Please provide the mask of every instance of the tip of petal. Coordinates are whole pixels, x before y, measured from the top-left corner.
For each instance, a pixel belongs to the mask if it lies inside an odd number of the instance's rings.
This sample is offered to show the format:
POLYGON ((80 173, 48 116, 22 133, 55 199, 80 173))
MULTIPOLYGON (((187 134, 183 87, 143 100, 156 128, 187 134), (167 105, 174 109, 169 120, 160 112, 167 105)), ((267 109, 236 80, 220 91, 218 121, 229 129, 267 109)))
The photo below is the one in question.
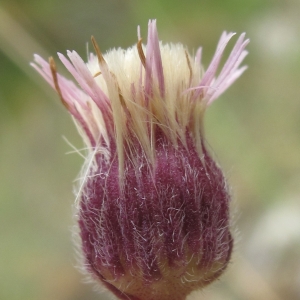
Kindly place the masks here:
POLYGON ((164 98, 165 91, 165 87, 163 69, 161 55, 159 42, 157 29, 156 24, 156 20, 149 20, 148 27, 148 32, 146 52, 146 79, 145 88, 147 94, 152 95, 153 91, 153 75, 155 75, 158 82, 160 95, 164 98))
POLYGON ((219 74, 217 76, 217 71, 219 67, 222 56, 227 45, 230 40, 236 33, 232 32, 226 33, 228 32, 224 31, 221 36, 214 56, 210 64, 196 89, 198 90, 195 95, 196 98, 201 95, 201 98, 206 98, 207 104, 211 103, 229 87, 245 70, 246 68, 239 69, 240 65, 248 53, 245 49, 250 40, 249 39, 245 40, 245 33, 242 33, 238 38, 228 58, 219 74), (204 91, 203 87, 208 87, 204 91))

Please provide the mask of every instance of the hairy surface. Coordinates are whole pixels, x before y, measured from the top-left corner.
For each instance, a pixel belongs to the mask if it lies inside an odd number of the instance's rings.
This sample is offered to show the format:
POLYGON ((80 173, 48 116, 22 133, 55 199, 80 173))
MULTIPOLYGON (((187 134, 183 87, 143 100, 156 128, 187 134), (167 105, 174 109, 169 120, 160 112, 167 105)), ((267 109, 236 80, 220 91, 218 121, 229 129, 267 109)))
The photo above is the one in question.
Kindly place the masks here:
POLYGON ((124 183, 123 194, 118 184, 118 160, 114 157, 107 161, 100 155, 95 157, 95 162, 81 196, 79 221, 87 267, 114 292, 114 286, 124 294, 124 299, 159 299, 163 300, 182 299, 193 290, 204 286, 219 276, 226 267, 232 250, 232 240, 229 230, 229 197, 223 175, 206 151, 200 159, 190 137, 186 137, 188 141, 187 147, 180 143, 176 147, 159 131, 156 136, 156 164, 154 170, 149 166, 146 156, 141 147, 136 146, 136 162, 125 158, 124 183))

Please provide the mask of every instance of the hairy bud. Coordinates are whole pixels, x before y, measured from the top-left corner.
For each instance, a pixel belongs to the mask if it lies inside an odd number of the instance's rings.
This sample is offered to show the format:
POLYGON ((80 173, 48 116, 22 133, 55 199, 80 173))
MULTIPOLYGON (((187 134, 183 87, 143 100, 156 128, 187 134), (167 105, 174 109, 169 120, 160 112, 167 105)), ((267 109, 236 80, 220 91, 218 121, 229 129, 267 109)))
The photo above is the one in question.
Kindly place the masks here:
POLYGON ((120 299, 143 300, 181 300, 194 290, 202 288, 220 276, 229 263, 233 242, 230 232, 229 203, 230 199, 226 182, 219 166, 214 162, 207 149, 203 133, 203 118, 206 108, 242 74, 246 67, 238 68, 248 52, 244 50, 249 41, 244 39, 244 33, 240 36, 220 73, 216 75, 223 52, 233 33, 223 33, 211 63, 205 73, 201 66, 201 47, 193 59, 182 45, 164 45, 159 42, 155 21, 149 21, 147 44, 143 46, 139 31, 137 45, 127 50, 117 49, 102 55, 94 38, 92 40, 96 54, 90 54, 88 62, 84 63, 77 53, 68 51, 69 60, 59 53, 61 60, 79 84, 81 89, 57 73, 53 58, 48 63, 36 55, 34 66, 57 91, 64 105, 73 116, 88 147, 88 153, 78 194, 77 212, 82 251, 86 270, 120 299))

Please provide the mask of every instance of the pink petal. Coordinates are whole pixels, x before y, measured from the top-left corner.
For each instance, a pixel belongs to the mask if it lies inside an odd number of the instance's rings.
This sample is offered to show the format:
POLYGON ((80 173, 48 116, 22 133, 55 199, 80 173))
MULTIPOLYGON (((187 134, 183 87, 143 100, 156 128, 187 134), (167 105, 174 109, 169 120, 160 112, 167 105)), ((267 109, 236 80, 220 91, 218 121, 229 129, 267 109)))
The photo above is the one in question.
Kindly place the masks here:
MULTIPOLYGON (((95 140, 89 128, 82 115, 80 114, 75 105, 77 103, 86 111, 89 109, 85 102, 83 101, 87 96, 80 90, 75 86, 73 82, 66 79, 62 75, 57 74, 57 78, 59 87, 63 98, 66 103, 67 103, 69 111, 79 123, 82 127, 90 141, 92 148, 96 146, 95 140)), ((48 62, 47 62, 42 58, 38 55, 35 55, 34 58, 35 62, 39 65, 33 63, 31 64, 46 80, 52 86, 54 90, 55 88, 52 75, 50 67, 48 62)))
POLYGON ((216 99, 228 88, 233 84, 235 80, 239 78, 247 68, 247 66, 245 66, 235 71, 227 80, 227 81, 222 84, 222 86, 215 90, 215 91, 211 96, 208 102, 208 106, 209 105, 216 99))
MULTIPOLYGON (((211 85, 212 80, 213 80, 217 70, 224 51, 226 46, 231 38, 235 33, 230 33, 228 34, 224 31, 220 39, 214 56, 210 64, 198 86, 198 87, 211 85)), ((199 92, 196 92, 194 97, 196 98, 201 94, 201 90, 197 91, 199 92)))
POLYGON ((153 48, 154 63, 157 77, 159 86, 160 92, 161 97, 164 97, 165 92, 164 79, 163 68, 162 64, 161 55, 159 44, 158 34, 156 24, 156 20, 155 20, 153 21, 152 22, 152 28, 153 48))
POLYGON ((202 47, 198 48, 198 49, 196 53, 195 60, 196 64, 201 65, 202 53, 202 47))
POLYGON ((60 53, 58 53, 59 58, 68 70, 73 76, 85 92, 92 98, 103 114, 109 114, 108 109, 109 111, 109 100, 107 97, 98 85, 84 62, 78 54, 74 51, 68 51, 68 55, 73 64, 73 65, 67 60, 65 56, 60 53))
POLYGON ((156 20, 150 20, 148 26, 148 35, 146 51, 146 63, 145 86, 145 91, 146 97, 151 97, 153 94, 153 72, 155 72, 158 82, 160 94, 163 98, 165 93, 164 78, 162 63, 160 50, 158 37, 156 25, 156 20))
MULTIPOLYGON (((193 88, 188 89, 187 91, 194 90, 198 91, 194 93, 194 99, 198 98, 201 94, 201 99, 205 99, 208 105, 210 104, 230 86, 245 70, 247 68, 245 67, 238 69, 240 65, 248 53, 245 48, 249 42, 249 39, 245 40, 245 33, 241 34, 232 50, 219 75, 216 78, 216 73, 220 63, 221 58, 224 52, 226 46, 234 33, 229 33, 223 32, 220 39, 214 56, 199 85, 193 88)), ((200 50, 198 50, 195 59, 197 63, 200 60, 201 54, 200 50)))

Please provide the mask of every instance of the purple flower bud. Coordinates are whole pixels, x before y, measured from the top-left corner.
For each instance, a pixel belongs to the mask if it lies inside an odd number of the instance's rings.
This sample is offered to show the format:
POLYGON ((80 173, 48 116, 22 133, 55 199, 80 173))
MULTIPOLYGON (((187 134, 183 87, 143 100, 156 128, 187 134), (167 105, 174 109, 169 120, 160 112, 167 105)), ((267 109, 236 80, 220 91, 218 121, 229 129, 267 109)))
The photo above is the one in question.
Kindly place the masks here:
POLYGON ((60 53, 60 59, 79 84, 81 89, 58 74, 52 57, 49 64, 36 54, 34 67, 57 91, 63 103, 74 118, 88 148, 87 156, 80 185, 76 204, 83 262, 88 273, 114 293, 120 299, 143 300, 181 300, 194 290, 202 288, 216 279, 222 274, 229 262, 233 245, 233 240, 230 231, 229 203, 230 199, 226 182, 221 170, 211 157, 207 149, 203 133, 203 116, 206 108, 242 74, 246 67, 238 68, 247 53, 245 48, 249 41, 244 39, 245 33, 239 37, 228 59, 218 75, 216 73, 224 50, 233 33, 223 33, 211 63, 205 73, 201 66, 201 47, 193 59, 182 45, 164 45, 159 42, 155 21, 149 21, 147 45, 143 45, 138 30, 138 44, 128 50, 114 49, 103 56, 93 38, 96 55, 90 54, 88 62, 84 63, 77 53, 68 51, 69 60, 60 53))

